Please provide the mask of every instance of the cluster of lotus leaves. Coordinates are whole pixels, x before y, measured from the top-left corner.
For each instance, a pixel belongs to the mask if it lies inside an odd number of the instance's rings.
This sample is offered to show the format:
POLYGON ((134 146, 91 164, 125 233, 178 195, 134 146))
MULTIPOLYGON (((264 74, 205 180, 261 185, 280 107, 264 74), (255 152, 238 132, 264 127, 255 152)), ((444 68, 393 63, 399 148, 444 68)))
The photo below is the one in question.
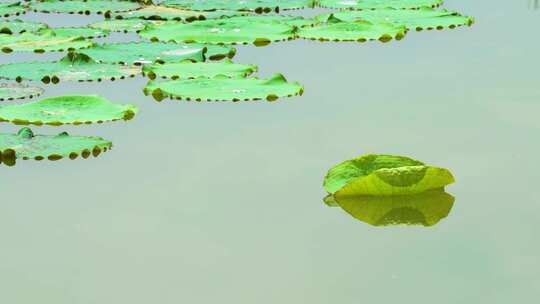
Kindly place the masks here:
POLYGON ((25 13, 26 9, 22 6, 20 2, 9 2, 7 3, 0 3, 0 17, 2 17, 17 16, 25 13))
POLYGON ((416 9, 424 7, 432 7, 432 8, 440 6, 443 2, 443 0, 318 0, 318 5, 322 7, 329 8, 339 9, 358 10, 369 10, 389 8, 404 9, 416 9))
POLYGON ((326 14, 315 17, 318 22, 326 23, 333 18, 347 22, 355 22, 364 20, 376 23, 379 22, 390 23, 399 26, 404 26, 408 29, 422 30, 425 29, 436 29, 453 28, 464 25, 471 25, 474 21, 472 17, 464 16, 455 11, 450 11, 445 9, 437 10, 427 7, 414 10, 409 10, 390 8, 372 10, 350 11, 345 11, 335 12, 331 14, 326 14))
POLYGON ((268 79, 248 78, 231 78, 218 76, 214 78, 202 78, 178 80, 158 81, 150 81, 144 89, 146 95, 151 94, 158 102, 167 97, 181 99, 199 101, 237 101, 260 100, 265 99, 269 101, 274 101, 281 97, 289 97, 303 94, 303 88, 298 82, 288 82, 282 74, 277 74, 268 79))
POLYGON ((232 10, 202 11, 198 11, 174 7, 170 7, 159 5, 150 5, 138 10, 126 12, 114 13, 110 14, 109 18, 120 19, 129 19, 138 18, 148 20, 173 20, 178 21, 191 22, 199 20, 216 19, 224 17, 229 17, 250 14, 249 12, 236 11, 232 10))
POLYGON ((1 83, 0 86, 0 101, 8 100, 25 99, 27 98, 30 99, 41 95, 44 91, 42 88, 34 86, 29 86, 21 84, 1 83))
POLYGON ((71 35, 71 30, 60 30, 57 32, 51 29, 41 30, 35 33, 25 32, 18 35, 0 34, 0 40, 1 52, 10 53, 14 51, 25 52, 37 52, 39 53, 49 51, 60 51, 73 50, 90 47, 94 44, 92 41, 78 35, 71 35))
POLYGON ((0 106, 0 121, 10 122, 19 125, 51 125, 56 126, 66 124, 72 124, 76 125, 83 124, 100 123, 121 120, 129 120, 133 118, 138 111, 137 107, 130 105, 122 105, 113 103, 106 99, 96 96, 61 96, 43 99, 38 101, 22 104, 0 106))
POLYGON ((294 39, 296 36, 296 27, 293 22, 304 22, 305 19, 298 17, 297 18, 282 16, 239 16, 237 17, 200 21, 186 24, 175 22, 167 22, 161 25, 148 27, 139 33, 143 37, 155 41, 195 43, 224 44, 245 44, 266 45, 274 41, 280 41, 294 39))
POLYGON ((338 199, 342 197, 351 196, 378 196, 411 195, 420 193, 431 190, 444 188, 445 186, 454 182, 454 177, 447 169, 425 165, 424 163, 407 157, 388 155, 383 155, 369 154, 350 160, 344 162, 330 169, 325 178, 324 183, 324 189, 338 199))
POLYGON ((128 77, 133 77, 141 72, 140 67, 131 65, 124 65, 104 63, 98 63, 87 55, 74 52, 69 52, 65 57, 58 61, 50 62, 25 62, 0 65, 0 78, 13 79, 19 82, 26 80, 41 81, 46 84, 52 83, 55 84, 61 81, 94 81, 124 79, 128 77))
POLYGON ((397 25, 387 22, 382 22, 380 21, 374 22, 366 20, 359 20, 351 22, 346 22, 332 16, 326 22, 310 27, 302 27, 298 33, 299 37, 306 39, 326 41, 356 41, 379 40, 383 42, 387 42, 393 39, 400 40, 404 37, 407 31, 406 27, 402 25, 397 25))
POLYGON ((315 6, 315 0, 246 0, 242 1, 238 0, 207 0, 203 1, 199 0, 165 0, 162 4, 166 6, 183 8, 193 10, 203 11, 226 10, 253 11, 257 13, 268 13, 272 11, 277 12, 281 10, 286 10, 307 8, 311 8, 315 6))
POLYGON ((240 78, 248 76, 257 71, 257 66, 246 64, 237 64, 228 59, 223 61, 210 63, 204 62, 193 62, 188 60, 177 63, 151 64, 143 66, 143 74, 152 80, 158 78, 171 79, 175 80, 176 79, 209 78, 214 78, 217 76, 223 76, 231 78, 240 78))
POLYGON ((374 226, 410 225, 433 226, 448 215, 452 208, 455 200, 453 196, 439 189, 436 189, 413 195, 387 196, 347 196, 336 199, 330 196, 325 199, 326 203, 332 206, 339 206, 356 219, 374 226))
POLYGON ((64 158, 74 159, 80 156, 87 159, 90 155, 97 157, 101 152, 105 152, 112 147, 112 143, 99 137, 70 136, 65 132, 55 135, 34 135, 31 129, 24 127, 16 134, 0 134, 0 163, 14 166, 16 159, 30 159, 41 160, 45 159, 54 160, 58 160, 64 158))
POLYGON ((179 62, 184 60, 203 61, 207 58, 214 60, 218 60, 227 57, 232 58, 237 51, 233 48, 224 46, 212 45, 186 44, 164 43, 132 42, 128 43, 104 44, 84 50, 84 53, 99 62, 104 63, 138 64, 136 65, 158 62, 179 62))
POLYGON ((92 13, 101 14, 108 12, 122 12, 134 10, 141 8, 141 5, 136 1, 128 1, 92 0, 71 0, 67 1, 63 0, 41 0, 39 1, 34 1, 29 4, 29 8, 34 11, 46 13, 71 13, 88 14, 92 13))

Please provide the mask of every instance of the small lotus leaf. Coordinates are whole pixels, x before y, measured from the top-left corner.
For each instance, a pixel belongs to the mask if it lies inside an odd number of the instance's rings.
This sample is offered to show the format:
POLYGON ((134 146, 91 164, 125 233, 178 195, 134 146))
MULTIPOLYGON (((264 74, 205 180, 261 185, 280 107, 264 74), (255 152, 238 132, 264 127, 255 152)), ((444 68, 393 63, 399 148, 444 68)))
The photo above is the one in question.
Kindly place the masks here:
POLYGON ((143 66, 143 74, 147 75, 150 79, 161 78, 182 79, 197 78, 201 77, 208 78, 213 78, 219 75, 230 77, 245 77, 257 71, 257 66, 253 65, 240 64, 236 64, 229 60, 211 63, 200 62, 194 63, 190 61, 186 61, 178 63, 152 64, 143 66))
POLYGON ((89 47, 93 45, 93 42, 78 36, 66 36, 59 34, 57 34, 50 30, 45 31, 39 31, 39 33, 27 33, 27 32, 17 35, 0 34, 0 50, 6 53, 10 53, 14 51, 31 52, 31 51, 39 53, 47 51, 60 51, 80 49, 89 47))
POLYGON ((26 12, 26 8, 20 4, 22 3, 20 2, 12 2, 10 3, 0 3, 0 17, 2 17, 17 16, 25 13, 26 12))
POLYGON ((99 62, 110 63, 143 64, 157 62, 179 62, 188 59, 194 61, 204 61, 205 57, 215 60, 222 59, 226 57, 232 58, 236 51, 234 48, 212 45, 187 44, 163 43, 132 42, 130 43, 106 44, 100 45, 86 50, 83 52, 99 62))
POLYGON ((35 125, 41 125, 45 124, 49 125, 76 124, 74 125, 82 124, 99 123, 120 120, 131 120, 139 110, 134 105, 123 105, 115 104, 108 100, 97 96, 58 96, 24 104, 0 106, 0 121, 5 121, 20 125, 34 124, 35 125))
POLYGON ((7 165, 14 165, 17 159, 31 159, 40 160, 47 159, 55 161, 64 158, 74 159, 80 156, 87 158, 91 155, 97 157, 101 152, 105 152, 112 148, 112 143, 99 137, 71 136, 64 132, 54 136, 42 135, 34 135, 31 129, 24 127, 16 134, 0 134, 0 161, 7 165))
POLYGON ((125 32, 123 33, 132 32, 139 32, 148 26, 155 25, 155 26, 160 25, 164 23, 164 21, 146 20, 141 19, 137 18, 132 18, 130 19, 114 19, 103 21, 97 22, 89 25, 89 27, 106 31, 119 32, 125 32))
POLYGON ((150 5, 138 10, 128 12, 114 13, 109 16, 115 19, 125 19, 138 18, 148 20, 172 20, 190 22, 199 20, 216 19, 224 17, 229 17, 250 14, 249 12, 245 12, 229 10, 207 11, 198 11, 158 5, 150 5))
POLYGON ((393 8, 372 10, 352 11, 346 11, 336 12, 332 14, 327 14, 316 17, 316 19, 322 22, 326 22, 330 18, 334 17, 347 22, 352 22, 360 20, 367 20, 371 22, 387 22, 392 24, 405 26, 409 29, 414 29, 418 30, 427 29, 434 29, 453 28, 464 25, 471 25, 474 21, 472 17, 463 16, 454 11, 449 11, 445 9, 437 10, 428 7, 424 7, 417 10, 391 9, 393 8))
POLYGON ((433 226, 448 215, 452 208, 455 200, 453 196, 445 192, 441 189, 437 189, 413 195, 395 196, 351 196, 341 197, 335 200, 336 204, 356 219, 374 226, 410 225, 433 226))
POLYGON ((405 36, 406 32, 405 26, 400 26, 385 22, 373 22, 361 20, 350 22, 345 22, 333 17, 331 21, 311 27, 304 27, 300 29, 298 35, 302 38, 314 40, 329 41, 357 41, 361 42, 369 40, 379 40, 383 42, 387 42, 393 39, 400 40, 405 36))
POLYGON ((13 79, 19 82, 23 80, 40 80, 46 84, 51 83, 55 84, 61 81, 98 81, 110 79, 110 80, 123 79, 127 77, 133 77, 141 72, 140 67, 127 65, 123 65, 103 63, 99 63, 86 55, 70 52, 65 57, 58 61, 52 62, 25 62, 0 65, 0 78, 13 79))
POLYGON ((258 100, 265 99, 269 101, 274 101, 281 97, 299 95, 303 94, 303 88, 298 82, 288 82, 281 74, 277 74, 269 79, 245 78, 234 78, 218 77, 210 79, 204 78, 181 80, 173 80, 160 82, 154 81, 150 81, 144 89, 144 94, 151 94, 158 102, 167 97, 181 99, 200 101, 239 101, 258 100))
POLYGON ((175 22, 168 22, 162 25, 148 28, 140 32, 140 35, 153 41, 168 41, 192 43, 229 44, 245 44, 252 43, 258 46, 266 45, 274 41, 290 40, 296 37, 296 27, 286 22, 291 22, 295 18, 278 16, 262 16, 258 17, 246 16, 241 16, 230 18, 200 21, 187 24, 175 22))
POLYGON ((135 10, 141 8, 141 5, 135 1, 127 1, 117 0, 113 1, 107 0, 71 0, 67 1, 63 0, 42 0, 40 1, 36 1, 29 4, 30 9, 40 12, 49 13, 71 13, 88 14, 95 13, 100 14, 108 12, 121 12, 135 10))
POLYGON ((242 1, 234 0, 164 0, 163 5, 167 6, 183 8, 202 11, 228 10, 253 11, 259 13, 268 13, 272 11, 279 12, 280 9, 285 10, 306 8, 310 8, 314 7, 316 0, 246 0, 242 1))
POLYGON ((44 90, 42 88, 33 86, 28 86, 20 84, 14 84, 0 83, 0 101, 9 100, 32 98, 36 97, 42 94, 44 90))
POLYGON ((400 156, 369 154, 350 160, 344 162, 330 169, 324 181, 324 187, 327 192, 333 194, 337 198, 344 196, 369 195, 379 196, 402 195, 409 195, 443 187, 454 182, 454 177, 447 169, 428 166, 419 161, 400 156))
POLYGON ((436 7, 442 4, 444 0, 319 0, 319 6, 327 8, 360 10, 369 9, 397 8, 398 9, 417 9, 423 7, 436 7))
POLYGON ((23 21, 19 19, 4 21, 0 21, 0 34, 19 34, 25 32, 35 33, 36 32, 43 29, 47 29, 49 27, 43 23, 35 22, 23 21))

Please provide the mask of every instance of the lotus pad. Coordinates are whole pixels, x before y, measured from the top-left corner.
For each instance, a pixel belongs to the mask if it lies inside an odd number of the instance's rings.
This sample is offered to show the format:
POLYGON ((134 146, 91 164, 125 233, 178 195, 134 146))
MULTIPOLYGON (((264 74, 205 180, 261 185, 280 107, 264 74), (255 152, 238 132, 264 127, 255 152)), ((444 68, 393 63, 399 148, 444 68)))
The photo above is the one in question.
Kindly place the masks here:
POLYGON ((2 52, 9 53, 13 51, 41 52, 50 51, 60 51, 80 49, 89 47, 93 45, 93 42, 77 36, 64 36, 56 34, 52 31, 40 32, 39 34, 25 33, 18 35, 14 35, 0 34, 0 49, 2 52))
POLYGON ((369 195, 380 196, 417 194, 428 190, 441 188, 454 182, 452 174, 446 169, 428 166, 418 161, 406 157, 387 155, 378 155, 370 154, 350 160, 344 162, 330 169, 324 181, 324 189, 338 198, 342 196, 369 195))
POLYGON ((158 5, 150 5, 138 10, 127 12, 117 13, 111 14, 111 18, 122 19, 139 18, 149 20, 171 20, 191 22, 197 20, 216 19, 224 17, 229 17, 250 14, 249 12, 244 12, 228 10, 210 11, 197 11, 158 5))
POLYGON ((32 86, 28 86, 20 84, 10 84, 2 83, 0 86, 0 101, 9 100, 21 99, 30 98, 36 97, 42 94, 44 90, 41 88, 32 86))
POLYGON ((415 9, 423 7, 436 7, 442 4, 444 0, 319 0, 319 4, 321 7, 341 9, 350 9, 355 10, 374 9, 391 8, 402 9, 415 9))
POLYGON ((115 104, 108 100, 97 96, 60 96, 23 104, 0 106, 0 121, 4 121, 11 122, 15 124, 28 124, 41 125, 45 124, 49 125, 102 123, 103 122, 121 120, 130 120, 139 111, 134 105, 123 105, 115 104))
MULTIPOLYGON (((386 22, 398 25, 402 25, 410 29, 422 30, 423 29, 435 29, 452 28, 463 25, 471 25, 474 18, 463 16, 456 12, 443 9, 441 10, 436 10, 427 7, 416 10, 386 9, 355 11, 344 11, 333 13, 334 17, 347 22, 352 22, 360 20, 367 20, 373 22, 386 22)), ((315 18, 320 21, 325 22, 331 16, 327 14, 315 18)))
POLYGON ((184 8, 188 9, 204 11, 225 10, 254 11, 258 13, 266 12, 267 13, 274 11, 279 12, 280 9, 284 10, 305 8, 314 6, 315 2, 314 0, 238 0, 164 0, 163 5, 167 6, 184 8))
POLYGON ((451 210, 455 199, 452 195, 440 190, 432 190, 420 194, 400 196, 355 196, 343 197, 336 200, 337 204, 350 215, 359 220, 374 226, 407 225, 412 225, 433 226, 448 215, 451 210))
POLYGON ((98 137, 71 136, 64 132, 54 136, 40 135, 34 135, 31 129, 24 127, 16 134, 0 134, 0 159, 4 164, 11 165, 15 164, 15 159, 29 159, 42 160, 46 158, 50 160, 57 160, 68 157, 73 160, 80 155, 84 158, 88 158, 91 154, 96 157, 102 152, 109 150, 112 146, 111 142, 98 137))
POLYGON ((7 17, 15 15, 20 15, 25 13, 26 11, 25 7, 22 6, 20 2, 13 2, 11 3, 0 3, 0 17, 7 17))
POLYGON ((368 40, 379 40, 383 42, 389 41, 393 39, 400 40, 406 35, 406 28, 403 26, 399 26, 384 22, 354 21, 356 22, 345 22, 334 19, 332 22, 330 22, 310 27, 301 28, 299 32, 299 37, 314 40, 345 41, 358 41, 362 42, 368 40))
POLYGON ((181 79, 197 78, 201 77, 208 78, 212 78, 220 75, 228 77, 245 77, 257 71, 257 67, 253 65, 240 64, 236 64, 229 60, 212 63, 194 63, 190 61, 186 61, 179 63, 170 63, 146 65, 143 66, 143 73, 151 79, 158 77, 162 78, 181 79))
POLYGON ((58 61, 52 62, 28 62, 0 65, 0 77, 8 79, 14 79, 19 82, 23 80, 30 80, 41 81, 47 84, 51 82, 55 84, 61 81, 98 81, 110 79, 110 80, 123 79, 127 77, 133 77, 140 72, 140 68, 135 66, 129 66, 113 64, 98 63, 86 55, 69 52, 65 57, 58 61))
POLYGON ((231 79, 223 77, 210 79, 203 78, 186 80, 175 80, 159 82, 155 81, 150 81, 144 89, 145 94, 151 94, 158 102, 167 97, 181 99, 201 101, 226 101, 255 100, 266 99, 272 102, 280 97, 298 95, 303 93, 303 87, 299 84, 295 82, 289 83, 281 74, 277 74, 267 80, 263 80, 255 78, 247 78, 231 79))
POLYGON ((89 25, 89 27, 102 30, 116 32, 139 32, 148 26, 155 25, 160 25, 164 23, 164 21, 144 20, 136 18, 130 19, 122 19, 108 20, 95 23, 89 25))
POLYGON ((5 21, 0 21, 0 33, 5 34, 19 34, 25 32, 29 32, 31 33, 39 31, 39 30, 48 28, 48 26, 44 23, 24 21, 17 19, 13 20, 5 21))
POLYGON ((109 31, 105 29, 97 29, 85 27, 68 27, 64 28, 52 28, 53 32, 57 35, 66 36, 75 36, 87 38, 98 38, 105 37, 109 35, 109 31))
POLYGON ((196 42, 201 43, 224 44, 245 44, 252 43, 256 45, 266 45, 273 41, 279 41, 289 39, 293 39, 296 35, 294 26, 285 23, 292 19, 289 17, 272 17, 262 16, 258 17, 240 16, 223 19, 199 21, 187 24, 183 24, 175 22, 169 22, 163 25, 154 27, 150 27, 140 32, 141 36, 155 41, 196 42))
POLYGON ((127 11, 139 9, 141 7, 137 2, 131 1, 122 1, 118 0, 114 1, 106 0, 72 0, 68 1, 60 0, 42 0, 37 2, 32 2, 29 6, 32 10, 47 13, 76 13, 83 14, 127 11))

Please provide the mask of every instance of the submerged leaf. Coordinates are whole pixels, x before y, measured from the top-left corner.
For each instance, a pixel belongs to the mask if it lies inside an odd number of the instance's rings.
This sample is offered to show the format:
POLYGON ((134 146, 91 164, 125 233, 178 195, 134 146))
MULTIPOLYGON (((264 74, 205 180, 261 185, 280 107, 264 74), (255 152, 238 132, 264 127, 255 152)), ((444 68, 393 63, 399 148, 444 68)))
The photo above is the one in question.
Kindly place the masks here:
POLYGON ((0 21, 0 34, 19 34, 24 32, 28 32, 33 33, 43 29, 47 29, 49 27, 45 23, 35 22, 23 21, 19 19, 4 21, 0 21))
POLYGON ((150 5, 138 10, 128 12, 116 13, 111 14, 111 18, 120 19, 124 19, 139 18, 149 20, 172 20, 190 22, 199 20, 214 19, 250 14, 249 12, 244 12, 229 10, 205 11, 199 11, 184 9, 173 7, 168 7, 160 5, 150 5))
POLYGON ((123 105, 115 104, 108 100, 97 96, 60 96, 56 97, 43 99, 35 102, 23 104, 0 106, 0 121, 4 121, 11 122, 15 124, 53 125, 72 124, 76 125, 81 124, 99 123, 120 120, 131 120, 139 110, 134 105, 123 105))
POLYGON ((44 91, 42 88, 33 86, 28 86, 20 84, 12 84, 0 83, 0 101, 9 100, 21 99, 30 98, 30 99, 41 95, 44 91))
POLYGON ((335 199, 335 203, 352 216, 358 220, 362 221, 374 226, 410 225, 433 226, 448 215, 452 208, 455 200, 453 196, 440 189, 433 190, 414 195, 396 196, 348 196, 335 199))
POLYGON ((91 155, 97 157, 101 152, 105 152, 112 147, 112 143, 99 137, 93 137, 71 136, 64 132, 54 136, 42 135, 34 135, 31 129, 24 127, 16 134, 0 134, 0 161, 7 165, 14 165, 16 159, 27 159, 44 160, 42 159, 57 160, 68 157, 73 160, 79 156, 87 158, 91 155))
POLYGON ((190 100, 201 101, 231 101, 254 100, 265 99, 272 102, 280 97, 299 95, 303 93, 303 87, 296 82, 288 82, 281 74, 277 74, 269 79, 245 78, 230 79, 223 77, 218 77, 211 79, 202 78, 185 80, 173 80, 160 82, 154 81, 150 81, 144 89, 144 94, 151 94, 158 102, 167 97, 190 100))
POLYGON ((400 40, 406 35, 406 28, 403 26, 395 25, 390 23, 378 21, 377 22, 363 21, 345 22, 335 18, 328 22, 313 26, 314 27, 305 27, 301 28, 298 34, 301 38, 325 41, 356 41, 363 42, 369 40, 379 40, 383 42, 387 42, 393 39, 400 40))
POLYGON ((10 53, 14 51, 21 51, 41 53, 47 51, 57 51, 74 50, 89 47, 93 45, 92 41, 84 39, 83 37, 77 36, 62 35, 62 33, 57 34, 51 30, 44 31, 40 31, 37 33, 27 33, 27 32, 17 35, 0 34, 0 50, 6 53, 10 53))
POLYGON ((59 61, 51 62, 25 62, 0 65, 0 78, 13 79, 18 81, 27 80, 41 81, 46 84, 51 83, 55 84, 61 81, 94 81, 123 79, 127 77, 133 77, 141 72, 140 67, 133 66, 103 63, 98 63, 87 55, 71 52, 59 61))
POLYGON ((389 155, 381 155, 369 154, 350 160, 344 162, 330 169, 324 181, 324 187, 327 192, 334 195, 337 198, 344 196, 371 195, 376 196, 403 195, 417 194, 428 190, 441 188, 454 182, 454 178, 450 172, 446 169, 424 165, 422 162, 405 157, 389 155))
POLYGON ((207 0, 203 1, 199 0, 164 0, 163 5, 167 6, 183 8, 202 11, 227 10, 254 11, 258 13, 268 13, 272 11, 279 12, 279 10, 286 10, 306 8, 310 8, 314 7, 316 0, 246 0, 242 1, 234 0, 207 0))
POLYGON ((201 77, 210 78, 220 75, 228 77, 245 77, 257 71, 257 66, 253 65, 240 64, 236 64, 229 60, 226 60, 221 62, 207 63, 194 63, 190 61, 186 61, 178 63, 152 64, 143 66, 143 74, 147 75, 150 79, 161 78, 182 79, 197 78, 201 77))
POLYGON ((113 1, 107 0, 71 0, 67 1, 63 0, 42 0, 38 2, 33 2, 29 4, 30 9, 40 12, 49 13, 73 13, 86 14, 95 13, 99 14, 109 12, 121 12, 135 10, 142 7, 135 1, 131 1, 117 0, 113 1))
POLYGON ((20 2, 13 2, 9 3, 0 3, 0 17, 18 16, 19 15, 26 13, 26 8, 20 4, 22 3, 20 2))
POLYGON ((125 32, 123 33, 132 32, 139 32, 148 26, 152 26, 152 25, 156 26, 160 25, 164 23, 164 21, 144 20, 136 18, 130 19, 122 19, 108 20, 94 23, 89 25, 90 28, 109 31, 118 32, 125 32))
POLYGON ((319 5, 326 8, 347 9, 357 10, 372 9, 394 8, 399 9, 417 9, 423 7, 436 7, 442 4, 444 0, 319 0, 319 5))

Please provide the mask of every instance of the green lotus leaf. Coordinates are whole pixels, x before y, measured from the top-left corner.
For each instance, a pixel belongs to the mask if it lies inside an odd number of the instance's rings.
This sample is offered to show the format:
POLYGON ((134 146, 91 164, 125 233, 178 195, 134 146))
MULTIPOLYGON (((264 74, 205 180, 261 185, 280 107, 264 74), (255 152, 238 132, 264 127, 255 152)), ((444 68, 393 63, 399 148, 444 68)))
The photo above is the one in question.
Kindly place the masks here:
POLYGON ((128 43, 104 44, 86 50, 83 52, 99 62, 110 63, 137 64, 135 65, 157 62, 179 62, 185 60, 200 61, 204 61, 205 57, 215 61, 227 57, 232 58, 236 51, 234 48, 212 45, 187 44, 163 43, 132 42, 128 43))
POLYGON ((52 125, 56 126, 66 124, 83 124, 100 123, 121 120, 131 120, 139 110, 134 105, 123 105, 115 104, 108 100, 97 96, 61 96, 44 99, 29 103, 13 105, 0 106, 0 121, 5 121, 20 125, 26 125, 30 124, 39 125, 52 125))
POLYGON ((63 28, 52 28, 52 29, 56 35, 67 36, 76 36, 86 38, 100 38, 105 37, 109 35, 109 31, 105 29, 98 29, 86 27, 67 27, 63 28))
POLYGON ((206 11, 198 11, 158 5, 151 5, 138 10, 128 12, 114 13, 110 14, 110 18, 119 19, 125 19, 138 18, 148 20, 172 20, 190 22, 199 20, 216 19, 224 17, 228 17, 244 15, 252 13, 230 10, 206 11))
POLYGON ((299 37, 306 39, 325 41, 356 41, 363 42, 369 40, 378 40, 383 42, 387 42, 393 39, 400 40, 405 36, 407 30, 405 26, 396 25, 382 21, 372 22, 364 20, 360 20, 352 22, 345 22, 333 17, 332 19, 327 22, 311 27, 301 27, 298 33, 299 37))
POLYGON ((32 98, 36 97, 42 94, 44 90, 40 87, 30 86, 19 84, 14 84, 0 83, 0 101, 9 100, 32 98))
POLYGON ((224 77, 217 77, 210 79, 202 78, 183 80, 173 80, 160 82, 154 81, 150 81, 143 91, 146 95, 151 94, 158 102, 167 97, 181 99, 200 101, 225 101, 258 100, 265 99, 269 101, 277 100, 280 97, 299 95, 303 94, 303 87, 296 82, 288 82, 281 74, 277 74, 269 79, 245 78, 236 78, 232 79, 224 77))
POLYGON ((0 21, 0 34, 19 34, 24 32, 28 32, 33 33, 43 29, 47 29, 49 27, 43 23, 35 22, 23 21, 19 19, 4 21, 0 21))
POLYGON ((410 225, 433 226, 448 215, 452 208, 455 200, 453 196, 445 192, 441 189, 436 189, 418 194, 399 196, 352 196, 340 197, 335 200, 336 204, 356 219, 374 226, 410 225))
POLYGON ((336 12, 332 14, 327 14, 316 17, 316 19, 322 22, 326 22, 329 18, 334 17, 347 22, 352 22, 360 20, 367 20, 371 22, 386 22, 407 27, 407 29, 414 29, 418 30, 427 29, 434 29, 453 28, 464 25, 471 25, 474 21, 472 17, 462 16, 457 12, 444 9, 440 10, 435 10, 429 7, 425 7, 417 10, 389 9, 366 10, 358 11, 346 11, 336 12))
POLYGON ((0 3, 0 17, 18 16, 19 15, 26 13, 26 7, 22 6, 20 2, 12 2, 10 3, 0 3))
POLYGON ((310 8, 314 7, 316 0, 246 0, 242 1, 236 0, 165 0, 162 4, 166 6, 182 8, 203 11, 228 10, 253 11, 257 13, 268 13, 272 11, 279 12, 279 10, 286 10, 306 8, 310 8))
POLYGON ((324 187, 327 192, 334 195, 337 198, 345 196, 371 195, 375 196, 408 195, 420 193, 433 189, 441 188, 454 182, 454 178, 450 172, 446 169, 428 166, 421 162, 407 157, 388 155, 384 155, 369 154, 350 160, 346 161, 330 169, 324 180, 324 187))
POLYGON ((229 60, 211 63, 201 62, 194 63, 190 61, 186 61, 178 63, 152 64, 143 66, 143 74, 148 76, 151 79, 159 78, 182 79, 198 78, 202 77, 207 78, 213 78, 219 75, 230 77, 245 77, 257 71, 257 66, 244 64, 236 64, 229 60))
POLYGON ((435 7, 440 6, 443 2, 443 0, 319 0, 319 6, 327 8, 360 10, 373 9, 393 8, 400 9, 417 9, 423 7, 435 7))
POLYGON ((117 0, 113 1, 107 0, 71 0, 67 1, 63 0, 42 0, 29 3, 29 8, 37 12, 50 13, 71 13, 88 14, 95 13, 100 14, 108 12, 121 12, 135 10, 141 8, 141 5, 135 1, 125 1, 117 0))
POLYGON ((133 77, 141 72, 140 67, 127 65, 123 65, 103 63, 98 63, 87 55, 71 52, 59 61, 49 62, 25 62, 0 65, 0 78, 13 79, 19 82, 23 80, 28 80, 41 81, 46 84, 52 83, 55 84, 61 81, 94 81, 123 79, 127 77, 133 77))
POLYGON ((140 35, 153 41, 170 41, 191 43, 195 42, 199 43, 222 44, 245 44, 252 43, 258 46, 266 45, 274 41, 279 41, 296 38, 296 29, 293 25, 287 24, 296 18, 277 16, 261 16, 257 17, 247 16, 240 16, 230 18, 200 21, 186 24, 175 22, 168 22, 162 25, 153 27, 149 27, 140 32, 140 35))
POLYGON ((16 134, 0 134, 0 162, 9 165, 14 165, 17 159, 31 159, 40 160, 47 159, 55 161, 64 158, 76 159, 79 156, 87 158, 91 155, 97 157, 101 152, 105 152, 112 148, 112 143, 99 137, 71 136, 64 132, 54 136, 42 135, 34 135, 31 129, 24 127, 16 134))
POLYGON ((134 32, 138 33, 145 28, 152 25, 156 26, 160 25, 164 23, 164 21, 146 20, 135 18, 129 19, 120 19, 108 20, 94 23, 89 25, 89 27, 106 31, 119 32, 123 32, 125 33, 130 32, 134 32))
POLYGON ((55 33, 51 30, 39 31, 39 33, 27 33, 27 32, 17 35, 0 34, 0 50, 6 53, 10 53, 14 51, 29 52, 35 52, 40 53, 48 51, 57 51, 74 50, 89 47, 93 45, 93 42, 82 37, 76 36, 67 36, 55 33))

